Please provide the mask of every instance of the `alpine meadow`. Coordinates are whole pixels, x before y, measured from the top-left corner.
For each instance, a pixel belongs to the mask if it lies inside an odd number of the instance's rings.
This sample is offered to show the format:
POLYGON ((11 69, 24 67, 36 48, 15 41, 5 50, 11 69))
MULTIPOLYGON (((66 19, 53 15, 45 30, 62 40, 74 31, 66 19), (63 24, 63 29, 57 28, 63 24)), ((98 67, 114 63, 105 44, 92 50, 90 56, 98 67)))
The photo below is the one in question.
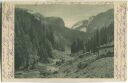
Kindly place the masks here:
POLYGON ((114 76, 114 20, 114 11, 113 4, 109 3, 111 4, 55 4, 33 5, 16 5, 15 10, 15 49, 14 47, 15 53, 15 78, 113 78, 114 76))

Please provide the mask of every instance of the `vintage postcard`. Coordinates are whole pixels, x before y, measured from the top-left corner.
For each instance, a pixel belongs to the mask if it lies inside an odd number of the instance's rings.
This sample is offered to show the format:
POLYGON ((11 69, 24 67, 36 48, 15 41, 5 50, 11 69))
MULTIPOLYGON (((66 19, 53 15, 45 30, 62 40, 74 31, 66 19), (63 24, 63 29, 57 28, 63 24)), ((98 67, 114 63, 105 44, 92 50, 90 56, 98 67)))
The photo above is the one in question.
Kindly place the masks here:
POLYGON ((54 1, 56 2, 28 3, 3 3, 3 15, 2 19, 4 22, 2 25, 2 29, 3 33, 2 38, 3 38, 2 43, 2 74, 2 81, 15 80, 46 80, 55 79, 53 80, 66 79, 89 80, 93 79, 112 80, 125 80, 126 76, 125 71, 126 66, 125 61, 126 56, 125 53, 126 39, 125 41, 126 25, 126 3, 124 2, 81 2, 83 1, 77 2, 60 2, 54 1))

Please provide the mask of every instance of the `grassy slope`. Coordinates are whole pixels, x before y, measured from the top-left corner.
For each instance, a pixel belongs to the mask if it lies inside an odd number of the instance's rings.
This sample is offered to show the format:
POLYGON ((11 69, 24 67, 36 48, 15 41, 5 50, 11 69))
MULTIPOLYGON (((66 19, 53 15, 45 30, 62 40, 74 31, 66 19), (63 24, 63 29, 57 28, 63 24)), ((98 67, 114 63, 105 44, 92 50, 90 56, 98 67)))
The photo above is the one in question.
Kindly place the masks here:
POLYGON ((65 53, 60 51, 55 50, 53 51, 54 55, 54 59, 51 59, 51 63, 47 64, 43 64, 39 63, 37 69, 33 70, 26 72, 28 71, 23 72, 24 71, 20 71, 21 73, 18 75, 17 73, 16 77, 34 77, 51 78, 56 78, 54 77, 61 78, 102 78, 106 77, 104 78, 109 78, 113 77, 113 69, 114 71, 113 64, 113 57, 98 58, 96 55, 90 55, 92 56, 88 55, 89 56, 85 55, 83 57, 77 56, 72 56, 66 55, 69 53, 65 53), (58 62, 61 64, 56 64, 58 62), (61 62, 62 60, 63 58, 63 62, 61 62))
POLYGON ((99 78, 97 77, 101 78, 104 77, 108 78, 113 77, 113 68, 114 70, 113 65, 113 57, 98 58, 98 56, 94 55, 90 56, 84 56, 80 58, 79 57, 75 57, 74 59, 67 61, 62 65, 60 67, 60 73, 61 75, 57 77, 70 77, 77 78, 82 77, 80 78, 89 77, 95 77, 99 78), (64 76, 61 76, 62 75, 64 76))
POLYGON ((83 70, 86 74, 87 72, 87 77, 98 77, 96 78, 101 77, 107 77, 108 78, 113 77, 114 66, 113 68, 114 64, 113 65, 114 61, 113 63, 113 57, 107 57, 105 58, 104 58, 97 60, 96 61, 92 63, 83 70), (86 73, 85 71, 86 69, 86 73))

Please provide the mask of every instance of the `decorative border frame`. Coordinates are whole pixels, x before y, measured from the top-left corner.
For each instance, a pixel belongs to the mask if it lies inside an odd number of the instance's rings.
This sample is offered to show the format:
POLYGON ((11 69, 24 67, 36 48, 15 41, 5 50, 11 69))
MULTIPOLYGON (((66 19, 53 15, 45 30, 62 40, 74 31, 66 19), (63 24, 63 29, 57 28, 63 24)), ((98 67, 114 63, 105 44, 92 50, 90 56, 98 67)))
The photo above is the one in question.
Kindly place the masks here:
POLYGON ((8 2, 8 1, 3 3, 2 6, 2 81, 38 81, 56 82, 64 81, 67 82, 76 82, 93 81, 113 81, 122 80, 126 80, 126 42, 127 18, 126 19, 127 14, 126 13, 127 9, 127 5, 126 1, 112 1, 106 2, 108 1, 101 1, 103 0, 92 2, 95 3, 103 3, 107 4, 111 2, 112 3, 114 4, 114 78, 110 79, 100 78, 84 78, 86 79, 80 78, 50 78, 46 79, 42 78, 38 78, 22 79, 22 78, 20 79, 14 78, 14 20, 15 4, 43 4, 59 4, 71 4, 78 3, 80 4, 91 3, 91 2, 79 0, 74 0, 64 1, 60 0, 46 1, 42 1, 38 0, 40 1, 28 2, 8 2))

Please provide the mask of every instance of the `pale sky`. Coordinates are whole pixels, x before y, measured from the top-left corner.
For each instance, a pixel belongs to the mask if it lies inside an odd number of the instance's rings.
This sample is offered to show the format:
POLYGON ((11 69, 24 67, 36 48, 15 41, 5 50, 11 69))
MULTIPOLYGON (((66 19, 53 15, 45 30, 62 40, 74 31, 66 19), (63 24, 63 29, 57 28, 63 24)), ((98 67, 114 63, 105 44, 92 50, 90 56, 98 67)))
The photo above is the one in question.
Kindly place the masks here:
POLYGON ((46 17, 50 17, 52 16, 56 17, 60 17, 64 20, 65 24, 65 26, 69 27, 69 28, 73 26, 76 23, 82 20, 88 19, 89 17, 97 15, 99 13, 104 12, 108 10, 113 8, 113 4, 97 4, 93 5, 95 4, 88 5, 90 4, 75 4, 69 5, 71 4, 67 5, 69 4, 44 4, 42 5, 20 5, 16 6, 19 7, 29 9, 39 13, 46 17))

